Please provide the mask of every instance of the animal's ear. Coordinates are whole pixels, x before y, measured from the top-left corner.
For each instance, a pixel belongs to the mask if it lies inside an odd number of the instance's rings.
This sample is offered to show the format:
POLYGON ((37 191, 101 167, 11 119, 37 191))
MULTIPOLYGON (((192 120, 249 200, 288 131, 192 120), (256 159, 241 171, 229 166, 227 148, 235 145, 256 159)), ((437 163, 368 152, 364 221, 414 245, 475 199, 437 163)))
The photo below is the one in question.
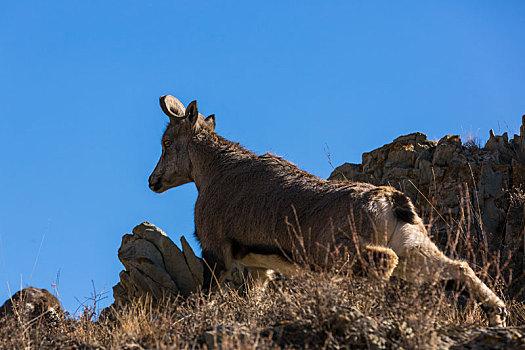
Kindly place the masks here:
POLYGON ((197 122, 199 114, 196 100, 194 100, 187 107, 185 115, 191 123, 193 125, 197 122))
POLYGON ((160 96, 159 100, 161 108, 166 115, 171 119, 181 119, 185 118, 185 109, 183 104, 176 98, 170 95, 160 96))
POLYGON ((211 131, 214 131, 215 127, 215 115, 213 114, 205 118, 205 124, 207 128, 211 131))

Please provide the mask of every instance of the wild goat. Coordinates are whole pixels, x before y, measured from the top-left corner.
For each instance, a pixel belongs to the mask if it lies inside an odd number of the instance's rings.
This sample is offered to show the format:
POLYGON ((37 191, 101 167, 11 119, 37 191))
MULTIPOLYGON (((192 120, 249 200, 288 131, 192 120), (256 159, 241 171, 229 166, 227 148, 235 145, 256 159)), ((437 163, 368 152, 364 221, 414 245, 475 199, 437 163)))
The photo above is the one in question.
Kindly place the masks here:
POLYGON ((162 155, 149 180, 149 188, 158 193, 194 181, 199 192, 195 207, 195 233, 202 247, 202 255, 218 276, 227 274, 234 261, 249 267, 271 269, 286 273, 294 272, 295 266, 288 260, 296 246, 301 245, 310 260, 322 266, 326 264, 328 254, 336 249, 356 247, 349 231, 359 236, 360 247, 382 247, 396 256, 397 266, 393 266, 393 275, 415 283, 442 281, 452 288, 461 288, 478 301, 487 313, 490 325, 504 326, 507 313, 503 301, 477 277, 467 263, 446 257, 428 237, 425 227, 408 197, 391 187, 379 187, 364 183, 327 181, 299 169, 293 164, 281 158, 268 154, 259 156, 224 138, 215 133, 215 115, 205 118, 199 114, 196 101, 191 102, 186 110, 181 102, 171 95, 160 97, 161 108, 170 120, 162 138, 162 155), (291 235, 289 220, 298 223, 302 229, 291 235))

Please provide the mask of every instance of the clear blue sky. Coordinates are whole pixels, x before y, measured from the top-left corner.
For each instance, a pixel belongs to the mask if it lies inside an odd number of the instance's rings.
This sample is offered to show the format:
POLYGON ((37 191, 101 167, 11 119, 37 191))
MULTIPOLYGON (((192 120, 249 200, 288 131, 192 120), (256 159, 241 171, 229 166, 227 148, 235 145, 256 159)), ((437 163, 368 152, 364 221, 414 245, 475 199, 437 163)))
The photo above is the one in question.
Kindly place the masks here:
POLYGON ((59 273, 59 294, 68 311, 74 312, 79 302, 90 295, 92 279, 98 291, 105 287, 110 294, 122 267, 116 256, 122 235, 146 219, 164 229, 176 242, 183 233, 199 249, 193 237, 193 206, 197 193, 192 183, 159 195, 148 190, 147 179, 160 154, 160 138, 167 120, 158 106, 158 97, 169 92, 186 104, 197 98, 202 114, 216 113, 217 132, 259 153, 269 151, 281 155, 320 177, 327 177, 332 170, 323 149, 327 143, 335 166, 347 161, 360 162, 360 155, 409 132, 422 131, 435 140, 446 134, 472 135, 487 140, 488 130, 517 132, 525 106, 525 1, 386 1, 382 2, 342 1, 220 1, 10 1, 2 3, 0 16, 0 303, 8 297, 7 281, 12 292, 27 284, 50 289, 59 273))

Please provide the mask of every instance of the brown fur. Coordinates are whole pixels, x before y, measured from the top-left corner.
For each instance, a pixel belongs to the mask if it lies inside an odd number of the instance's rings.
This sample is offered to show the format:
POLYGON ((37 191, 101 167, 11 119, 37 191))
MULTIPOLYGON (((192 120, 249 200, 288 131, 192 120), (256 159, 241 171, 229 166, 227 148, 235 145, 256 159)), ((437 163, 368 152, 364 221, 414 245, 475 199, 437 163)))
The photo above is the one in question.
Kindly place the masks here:
POLYGON ((350 252, 353 248, 374 250, 396 256, 387 272, 414 282, 456 279, 472 290, 471 294, 491 310, 491 323, 501 325, 504 312, 504 303, 476 277, 468 265, 446 258, 430 240, 421 221, 408 197, 391 187, 379 187, 365 183, 327 181, 299 169, 293 164, 279 157, 269 154, 259 156, 214 133, 215 121, 214 116, 205 118, 198 113, 196 102, 192 102, 185 112, 179 101, 169 95, 161 98, 161 107, 171 120, 163 136, 163 154, 150 178, 150 187, 158 193, 187 182, 195 182, 199 192, 195 207, 195 233, 203 249, 203 256, 217 274, 228 271, 235 260, 248 266, 293 271, 283 256, 323 266, 329 265, 330 257, 335 251, 350 252))

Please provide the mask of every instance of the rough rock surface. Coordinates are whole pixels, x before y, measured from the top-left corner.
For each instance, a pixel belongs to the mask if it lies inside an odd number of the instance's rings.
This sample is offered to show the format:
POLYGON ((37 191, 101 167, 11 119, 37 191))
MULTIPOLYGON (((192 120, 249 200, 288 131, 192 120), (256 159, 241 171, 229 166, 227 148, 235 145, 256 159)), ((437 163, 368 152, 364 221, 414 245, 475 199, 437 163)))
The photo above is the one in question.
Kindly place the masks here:
POLYGON ((515 274, 520 274, 525 264, 524 257, 525 197, 523 193, 525 182, 525 116, 523 116, 520 133, 509 140, 507 133, 499 136, 490 131, 489 138, 483 148, 471 139, 464 144, 458 135, 447 135, 437 142, 428 140, 426 135, 418 132, 396 138, 392 143, 363 154, 361 164, 352 164, 346 163, 336 168, 328 178, 332 180, 347 180, 367 182, 377 185, 389 185, 395 187, 410 196, 423 218, 433 223, 431 232, 440 243, 444 244, 452 233, 460 229, 482 242, 486 241, 491 250, 505 252, 512 250, 513 256, 513 267, 515 274))
POLYGON ((184 238, 181 238, 182 252, 164 232, 152 224, 145 222, 133 228, 133 235, 127 234, 123 236, 121 246, 118 251, 118 257, 127 270, 119 272, 120 282, 112 288, 116 305, 129 303, 132 299, 144 296, 148 294, 155 299, 159 300, 165 297, 181 295, 186 296, 198 290, 202 284, 203 274, 203 265, 201 261, 195 254, 184 238))
MULTIPOLYGON (((147 294, 155 300, 160 300, 165 297, 176 296, 186 297, 200 289, 203 283, 203 272, 205 267, 201 259, 197 257, 184 237, 181 237, 181 251, 163 231, 152 224, 145 222, 133 228, 132 235, 127 234, 123 236, 121 246, 118 251, 118 257, 126 269, 119 273, 120 282, 112 288, 116 306, 122 306, 139 297, 143 297, 147 294)), ((235 289, 243 288, 248 271, 245 267, 233 264, 230 279, 223 281, 223 285, 235 289)))
POLYGON ((30 323, 34 324, 37 321, 56 321, 64 317, 64 313, 57 298, 45 289, 40 289, 33 287, 28 287, 17 292, 0 307, 0 319, 14 319, 25 324, 30 323))

